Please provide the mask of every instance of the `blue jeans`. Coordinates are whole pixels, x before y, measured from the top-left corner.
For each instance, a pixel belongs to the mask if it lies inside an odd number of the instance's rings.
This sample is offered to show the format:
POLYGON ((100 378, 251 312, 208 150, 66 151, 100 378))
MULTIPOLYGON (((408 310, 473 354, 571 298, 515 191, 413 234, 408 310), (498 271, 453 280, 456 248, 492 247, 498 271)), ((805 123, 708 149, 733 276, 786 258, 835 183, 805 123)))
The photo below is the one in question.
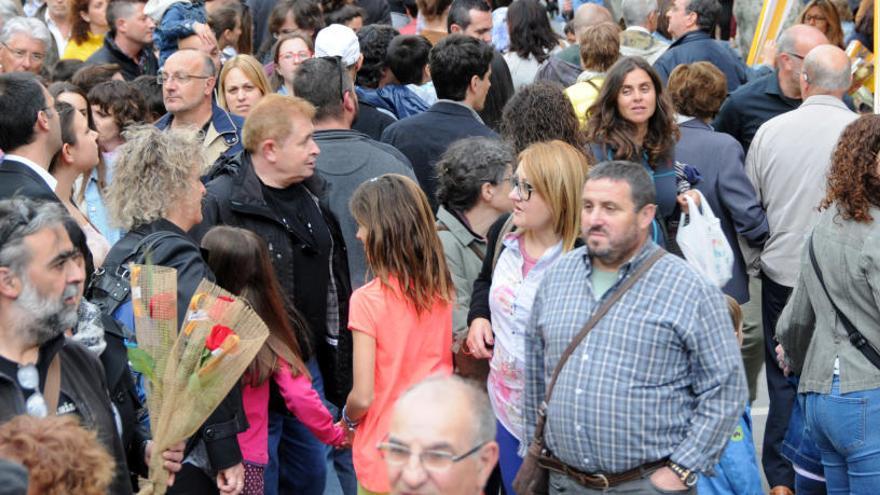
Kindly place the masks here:
MULTIPOLYGON (((821 453, 814 440, 813 435, 806 423, 805 410, 806 394, 797 394, 793 406, 788 428, 782 446, 782 455, 799 468, 824 478, 824 469, 822 464, 821 453)), ((795 491, 800 495, 826 495, 825 483, 795 473, 795 491)), ((789 380, 796 389, 799 381, 795 378, 789 377, 789 380)))
MULTIPOLYGON (((323 444, 294 416, 270 412, 269 417, 269 463, 264 471, 265 495, 293 494, 312 495, 323 495, 325 486, 327 465, 326 461, 327 447, 323 444)), ((316 360, 312 359, 307 364, 312 380, 312 386, 323 398, 323 381, 316 360)))
POLYGON ((512 485, 521 465, 523 460, 518 454, 518 450, 520 446, 520 441, 504 427, 500 421, 497 424, 496 440, 499 446, 499 462, 504 490, 507 495, 515 495, 512 485))
POLYGON ((824 467, 828 494, 874 495, 880 486, 880 427, 880 389, 840 394, 839 378, 834 376, 830 394, 809 393, 806 398, 806 415, 807 425, 820 451, 824 467))

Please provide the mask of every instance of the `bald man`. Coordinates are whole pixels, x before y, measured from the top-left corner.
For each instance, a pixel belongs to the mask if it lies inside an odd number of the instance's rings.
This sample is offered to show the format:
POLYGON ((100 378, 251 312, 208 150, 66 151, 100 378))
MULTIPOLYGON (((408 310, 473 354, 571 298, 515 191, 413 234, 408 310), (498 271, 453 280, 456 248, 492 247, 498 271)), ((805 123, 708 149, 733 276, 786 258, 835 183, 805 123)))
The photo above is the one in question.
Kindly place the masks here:
POLYGON ((177 127, 193 127, 204 132, 204 146, 209 167, 222 156, 230 156, 241 151, 241 130, 244 120, 220 108, 213 99, 213 93, 216 81, 216 68, 210 56, 199 50, 193 49, 180 49, 168 58, 157 77, 162 86, 164 104, 168 113, 154 124, 161 130, 177 127))
MULTIPOLYGON (((851 84, 850 62, 844 51, 826 43, 813 49, 803 59, 799 80, 799 93, 804 99, 800 107, 769 120, 758 131, 746 158, 746 171, 758 194, 758 198, 767 215, 771 233, 759 257, 762 274, 762 312, 765 342, 765 359, 770 405, 764 439, 762 465, 773 495, 791 495, 794 487, 794 473, 790 463, 782 457, 781 448, 792 415, 803 418, 803 413, 793 406, 796 391, 776 364, 775 328, 780 313, 792 291, 800 268, 799 262, 805 242, 818 218, 817 206, 825 195, 826 176, 830 166, 832 153, 843 129, 858 117, 841 101, 851 84)), ((792 421, 791 425, 803 425, 802 421, 792 421)), ((788 432, 798 436, 803 432, 788 432)))
POLYGON ((429 378, 413 387, 400 397, 395 405, 387 441, 380 445, 385 458, 393 494, 450 495, 480 495, 498 459, 499 447, 495 441, 496 421, 485 391, 456 376, 429 378))
MULTIPOLYGON (((610 11, 601 5, 593 3, 586 3, 576 9, 572 24, 577 39, 580 39, 581 35, 588 27, 599 24, 603 22, 610 22, 615 23, 614 19, 610 11)), ((568 46, 555 56, 561 59, 580 68, 580 52, 579 45, 575 44, 568 46)))

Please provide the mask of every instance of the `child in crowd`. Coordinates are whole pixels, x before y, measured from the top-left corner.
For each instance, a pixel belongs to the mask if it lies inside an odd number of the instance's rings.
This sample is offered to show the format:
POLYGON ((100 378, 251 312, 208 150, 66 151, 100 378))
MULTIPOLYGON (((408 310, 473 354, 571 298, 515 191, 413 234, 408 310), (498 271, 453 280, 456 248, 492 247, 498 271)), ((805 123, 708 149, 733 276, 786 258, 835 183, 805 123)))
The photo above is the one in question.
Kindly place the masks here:
POLYGON ((202 247, 208 251, 207 263, 215 275, 217 284, 247 301, 268 326, 270 335, 243 377, 242 401, 250 428, 238 435, 245 467, 245 485, 242 495, 264 494, 263 471, 269 461, 268 444, 268 422, 270 391, 270 383, 274 382, 289 411, 323 443, 337 447, 347 446, 349 440, 347 431, 338 424, 334 424, 333 418, 314 389, 307 369, 300 356, 299 345, 293 329, 303 331, 304 323, 298 315, 289 312, 272 264, 265 241, 252 232, 241 228, 218 226, 209 231, 202 240, 202 247))
POLYGON ((207 23, 207 16, 204 0, 148 0, 143 12, 154 20, 156 26, 153 36, 154 45, 159 52, 158 67, 162 67, 166 59, 178 49, 178 41, 193 35, 197 35, 201 38, 206 40, 211 39, 216 44, 211 30, 207 23))
POLYGON ((428 57, 432 46, 426 38, 418 35, 406 36, 402 35, 394 38, 389 45, 387 57, 389 68, 400 84, 404 85, 422 99, 429 107, 437 102, 437 97, 428 66, 428 57))
POLYGON ((406 36, 398 35, 391 27, 370 25, 361 30, 357 36, 364 59, 362 68, 358 73, 358 99, 399 119, 421 113, 429 108, 429 104, 406 85, 411 83, 420 85, 424 82, 425 74, 424 68, 427 64, 427 52, 423 51, 426 45, 430 52, 430 43, 424 37, 415 35, 406 36))
POLYGON ((353 332, 353 387, 342 413, 343 422, 356 430, 353 447, 353 459, 359 485, 359 494, 388 493, 390 489, 386 466, 376 446, 384 440, 389 431, 392 408, 401 393, 430 375, 439 374, 449 375, 452 371, 452 306, 455 290, 435 227, 432 210, 424 193, 413 180, 397 174, 387 174, 363 183, 353 194, 350 204, 352 214, 358 225, 356 236, 364 245, 367 264, 375 279, 353 292, 351 299, 348 328, 353 332))
MULTIPOLYGON (((697 492, 701 495, 759 495, 763 493, 761 482, 761 477, 755 455, 755 448, 752 436, 750 409, 748 404, 718 463, 715 467, 715 476, 700 476, 697 485, 697 492)), ((742 346, 743 338, 743 315, 740 307, 736 300, 729 296, 725 296, 727 301, 731 317, 738 341, 742 346)))

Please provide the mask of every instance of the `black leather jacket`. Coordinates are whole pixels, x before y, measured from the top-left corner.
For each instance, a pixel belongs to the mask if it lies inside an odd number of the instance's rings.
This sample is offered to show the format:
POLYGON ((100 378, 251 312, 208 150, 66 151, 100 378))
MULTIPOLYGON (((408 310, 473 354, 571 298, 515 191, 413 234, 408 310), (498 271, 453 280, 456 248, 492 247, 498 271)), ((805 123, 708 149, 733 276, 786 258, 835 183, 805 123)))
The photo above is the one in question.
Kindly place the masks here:
POLYGON ((326 203, 320 178, 314 175, 305 184, 313 194, 319 198, 321 211, 333 238, 333 274, 337 295, 339 318, 337 347, 330 345, 327 340, 327 297, 330 274, 327 252, 322 252, 297 224, 285 225, 265 200, 261 183, 253 168, 249 154, 244 152, 217 163, 207 176, 207 193, 203 203, 203 221, 190 232, 198 240, 213 226, 222 224, 240 227, 256 233, 267 242, 274 268, 280 284, 295 307, 305 318, 309 326, 310 335, 298 336, 304 360, 308 360, 312 354, 316 355, 324 381, 326 398, 341 408, 352 386, 352 349, 351 332, 347 330, 348 306, 351 290, 345 245, 339 225, 326 203))
MULTIPOLYGON (((98 439, 114 459, 116 463, 115 475, 108 493, 127 495, 133 493, 124 450, 118 434, 114 415, 108 395, 108 389, 103 368, 97 357, 85 347, 62 336, 59 336, 40 346, 38 367, 41 371, 41 384, 45 379, 45 370, 57 353, 60 357, 60 392, 76 405, 76 412, 84 426, 96 432, 98 439)), ((0 423, 9 421, 12 417, 26 413, 24 397, 14 378, 0 372, 0 423)))
MULTIPOLYGON (((152 233, 162 231, 168 232, 173 235, 161 239, 152 244, 149 254, 149 263, 177 269, 178 325, 183 321, 189 302, 202 278, 213 281, 214 276, 203 259, 199 247, 186 232, 167 220, 160 219, 150 223, 136 227, 114 245, 104 262, 102 268, 107 271, 115 270, 119 265, 133 250, 135 245, 144 237, 152 233)), ((189 453, 198 439, 204 440, 212 467, 218 470, 228 468, 242 462, 242 457, 236 434, 248 428, 242 405, 240 387, 234 387, 199 430, 189 441, 185 453, 189 453)))

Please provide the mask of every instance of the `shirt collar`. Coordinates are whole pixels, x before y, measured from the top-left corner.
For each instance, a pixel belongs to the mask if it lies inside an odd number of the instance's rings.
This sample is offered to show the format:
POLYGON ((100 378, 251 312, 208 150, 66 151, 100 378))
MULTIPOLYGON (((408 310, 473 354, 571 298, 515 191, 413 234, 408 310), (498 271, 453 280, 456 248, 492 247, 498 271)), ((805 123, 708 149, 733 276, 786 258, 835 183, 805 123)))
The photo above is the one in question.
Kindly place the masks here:
POLYGON ((7 154, 4 158, 8 160, 13 160, 22 163, 35 172, 44 180, 50 189, 54 192, 57 185, 57 181, 48 171, 32 161, 19 155, 7 154))
POLYGON ((652 35, 652 33, 644 27, 636 25, 632 25, 634 26, 628 26, 625 31, 636 31, 645 33, 649 35, 652 35))
POLYGON ((476 120, 482 124, 486 124, 484 122, 477 112, 470 106, 462 102, 448 99, 438 99, 437 102, 438 103, 442 102, 455 104, 468 109, 476 120))
MULTIPOLYGON (((628 261, 621 265, 618 269, 618 279, 622 279, 630 273, 632 269, 637 267, 649 256, 657 249, 662 249, 650 239, 647 239, 638 252, 628 261)), ((588 274, 592 272, 592 262, 589 251, 589 247, 585 245, 584 260, 588 274)))

